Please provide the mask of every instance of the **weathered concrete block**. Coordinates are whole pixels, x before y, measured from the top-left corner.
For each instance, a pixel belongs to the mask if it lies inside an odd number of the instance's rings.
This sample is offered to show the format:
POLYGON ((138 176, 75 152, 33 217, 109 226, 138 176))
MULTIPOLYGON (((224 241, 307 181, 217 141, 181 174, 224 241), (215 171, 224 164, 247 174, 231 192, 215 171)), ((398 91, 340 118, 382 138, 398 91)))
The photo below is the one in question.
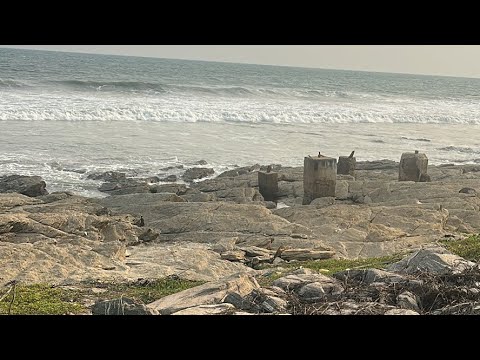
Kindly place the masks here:
POLYGON ((278 191, 278 173, 274 172, 266 172, 258 171, 258 177, 259 191, 266 201, 275 201, 278 191))
POLYGON ((308 205, 313 199, 321 197, 335 197, 337 166, 337 159, 320 155, 313 157, 309 156, 304 158, 304 176, 303 180, 304 188, 304 193, 303 204, 308 205))
POLYGON ((338 161, 337 170, 337 174, 355 176, 356 159, 355 157, 341 156, 340 156, 338 161))
POLYGON ((401 157, 399 168, 399 181, 407 181, 424 182, 429 180, 429 176, 427 175, 428 159, 426 155, 417 151, 414 153, 403 153, 401 157))

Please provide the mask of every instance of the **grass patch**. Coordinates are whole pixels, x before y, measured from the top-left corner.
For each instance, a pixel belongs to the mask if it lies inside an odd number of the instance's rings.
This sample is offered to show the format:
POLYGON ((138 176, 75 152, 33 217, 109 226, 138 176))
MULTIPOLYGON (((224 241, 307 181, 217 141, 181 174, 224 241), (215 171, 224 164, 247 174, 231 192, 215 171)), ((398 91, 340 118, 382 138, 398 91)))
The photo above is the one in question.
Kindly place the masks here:
POLYGON ((173 279, 167 277, 167 278, 150 281, 143 283, 136 283, 104 284, 103 287, 107 289, 107 292, 99 295, 105 299, 110 299, 117 298, 121 296, 130 298, 141 301, 144 303, 149 303, 169 295, 203 284, 204 282, 186 280, 182 279, 173 279))
MULTIPOLYGON (((53 288, 46 284, 38 284, 34 285, 17 285, 15 291, 16 295, 11 307, 11 314, 14 314, 59 315, 71 313, 77 314, 86 312, 86 308, 78 302, 78 293, 74 291, 58 288, 53 288)), ((13 292, 10 292, 0 303, 0 314, 8 314, 9 307, 12 300, 13 292)), ((6 287, 4 292, 3 288, 0 297, 8 291, 6 287)))
POLYGON ((346 270, 358 268, 362 269, 371 268, 384 269, 387 265, 400 260, 404 257, 398 253, 396 255, 381 257, 361 259, 352 260, 348 259, 331 259, 312 261, 297 262, 284 266, 288 268, 301 268, 299 267, 308 268, 323 273, 328 274, 346 270))
POLYGON ((448 250, 455 254, 468 260, 477 262, 480 261, 480 234, 477 234, 461 240, 441 240, 440 243, 448 250))
MULTIPOLYGON (((202 282, 171 278, 167 278, 149 281, 126 283, 112 283, 86 282, 77 284, 73 287, 53 287, 47 284, 24 285, 18 284, 15 291, 16 295, 11 308, 11 314, 40 315, 85 314, 89 313, 89 308, 84 304, 100 300, 110 300, 124 296, 145 303, 149 303, 171 294, 196 286, 203 284, 202 282), (99 293, 93 292, 91 288, 103 288, 104 292, 99 293)), ((7 314, 12 298, 13 292, 10 292, 0 303, 0 315, 7 314)), ((0 288, 0 300, 9 288, 0 288)))
MULTIPOLYGON (((287 263, 283 263, 279 266, 282 268, 275 272, 273 272, 264 277, 256 278, 261 286, 269 286, 277 279, 287 275, 293 271, 300 268, 307 268, 323 274, 328 275, 349 269, 364 269, 371 268, 384 269, 390 264, 400 260, 406 255, 404 254, 397 254, 389 256, 353 260, 347 259, 331 259, 308 261, 299 261, 287 263)), ((271 265, 264 267, 266 268, 271 267, 271 265)))

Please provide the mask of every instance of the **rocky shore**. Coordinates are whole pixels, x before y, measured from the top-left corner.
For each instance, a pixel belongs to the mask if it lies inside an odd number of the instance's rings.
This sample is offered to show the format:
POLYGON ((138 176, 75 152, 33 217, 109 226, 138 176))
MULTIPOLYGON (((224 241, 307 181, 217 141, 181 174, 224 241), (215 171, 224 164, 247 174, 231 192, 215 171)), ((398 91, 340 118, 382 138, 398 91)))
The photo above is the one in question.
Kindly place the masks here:
POLYGON ((303 205, 303 167, 271 166, 278 175, 277 203, 264 200, 258 189, 258 170, 265 171, 267 167, 258 165, 233 169, 211 179, 213 169, 199 167, 186 171, 181 184, 176 177, 139 179, 129 178, 121 173, 88 174, 89 178, 104 181, 99 190, 109 195, 104 198, 87 198, 68 193, 47 193, 48 186, 41 178, 16 175, 0 176, 0 304, 8 302, 16 287, 43 284, 58 288, 72 287, 98 289, 108 283, 122 284, 141 283, 143 287, 160 279, 191 282, 193 287, 143 303, 139 299, 126 297, 103 298, 100 290, 90 293, 80 313, 109 314, 245 314, 273 313, 304 314, 439 314, 480 313, 480 272, 476 263, 462 258, 445 249, 445 244, 460 241, 480 232, 480 201, 476 192, 480 179, 480 165, 450 165, 428 166, 429 182, 398 181, 399 162, 381 160, 370 162, 357 162, 355 176, 337 175, 335 197, 316 198, 310 205, 303 205), (358 265, 339 271, 322 269, 322 264, 363 261, 368 265, 368 259, 390 259, 376 269, 358 265))

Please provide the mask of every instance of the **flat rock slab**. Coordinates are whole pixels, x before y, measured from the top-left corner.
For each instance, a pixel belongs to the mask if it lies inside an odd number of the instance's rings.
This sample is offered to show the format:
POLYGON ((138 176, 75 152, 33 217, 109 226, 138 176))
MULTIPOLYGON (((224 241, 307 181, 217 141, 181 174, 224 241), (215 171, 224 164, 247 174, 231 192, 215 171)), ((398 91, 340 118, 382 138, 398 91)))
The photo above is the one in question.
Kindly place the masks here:
POLYGON ((254 289, 259 288, 258 284, 254 278, 244 274, 239 275, 233 275, 224 279, 207 283, 203 285, 188 289, 181 292, 164 297, 148 305, 148 306, 157 310, 162 314, 172 314, 181 310, 201 305, 206 305, 219 304, 229 292, 235 292, 242 296, 249 294, 254 289))

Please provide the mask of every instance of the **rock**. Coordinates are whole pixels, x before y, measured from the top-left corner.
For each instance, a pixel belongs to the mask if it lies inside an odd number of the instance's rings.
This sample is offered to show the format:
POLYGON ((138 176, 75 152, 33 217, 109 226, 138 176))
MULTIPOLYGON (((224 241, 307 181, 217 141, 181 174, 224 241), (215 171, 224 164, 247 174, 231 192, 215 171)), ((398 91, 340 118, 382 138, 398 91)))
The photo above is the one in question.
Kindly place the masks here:
POLYGON ((272 264, 277 265, 278 265, 285 262, 285 260, 284 260, 279 257, 278 257, 274 259, 272 263, 272 264))
POLYGON ((157 183, 161 181, 161 179, 157 176, 150 176, 152 177, 145 178, 144 181, 150 184, 151 183, 157 183))
POLYGON ((150 221, 151 218, 143 214, 142 209, 144 205, 154 206, 157 204, 165 202, 185 202, 185 200, 173 193, 139 193, 135 194, 117 195, 107 197, 100 199, 96 199, 95 201, 103 206, 108 208, 115 213, 129 213, 133 215, 143 215, 146 221, 150 221))
POLYGON ((197 193, 193 193, 180 196, 187 201, 190 202, 206 202, 217 201, 217 197, 216 197, 215 193, 203 193, 199 192, 197 193))
POLYGON ((211 168, 191 168, 186 170, 182 177, 184 181, 191 182, 195 180, 204 178, 210 176, 214 174, 214 170, 211 168))
POLYGON ((187 194, 188 190, 185 184, 164 184, 160 185, 154 185, 150 188, 155 189, 154 193, 173 193, 180 196, 183 195, 187 194))
POLYGON ((311 201, 310 205, 314 205, 318 208, 325 207, 331 205, 333 205, 335 202, 335 197, 320 197, 322 198, 317 198, 311 201))
POLYGON ((405 291, 403 292, 397 296, 397 306, 398 306, 402 309, 412 310, 418 313, 420 310, 418 303, 417 296, 409 291, 405 291))
POLYGON ((409 279, 401 275, 377 269, 356 269, 352 270, 347 270, 335 273, 331 276, 343 282, 352 282, 356 284, 364 284, 368 285, 377 282, 385 283, 390 284, 396 284, 405 283, 409 281, 409 279))
POLYGON ((265 257, 269 258, 273 256, 272 251, 267 249, 255 246, 239 246, 239 249, 245 252, 246 256, 251 257, 265 257))
POLYGON ((247 296, 243 296, 235 292, 229 292, 225 297, 222 302, 230 304, 233 306, 237 309, 248 311, 250 311, 256 313, 259 311, 259 307, 248 297, 247 296))
POLYGON ((325 276, 321 281, 313 282, 303 286, 299 289, 298 294, 302 299, 309 301, 316 301, 330 298, 343 292, 344 290, 340 283, 336 280, 325 276))
POLYGON ((162 298, 148 305, 148 306, 157 310, 162 314, 171 314, 184 309, 200 305, 206 305, 219 304, 229 292, 236 291, 241 297, 247 294, 256 288, 260 287, 254 278, 247 275, 234 275, 218 281, 211 282, 170 295, 162 298))
POLYGON ((317 274, 314 271, 308 268, 300 268, 291 272, 290 274, 294 275, 303 274, 308 275, 313 274, 317 274))
POLYGON ((177 169, 182 169, 185 167, 182 165, 176 165, 174 166, 170 166, 159 169, 162 171, 167 171, 177 169))
POLYGON ((105 182, 121 182, 126 180, 126 173, 113 171, 106 171, 108 172, 98 173, 92 173, 87 176, 87 179, 94 180, 101 180, 105 182))
POLYGON ((74 196, 69 192, 56 192, 46 195, 37 196, 38 199, 45 203, 49 203, 61 200, 64 200, 71 196, 74 196))
POLYGON ((109 258, 122 261, 126 259, 126 248, 125 244, 124 244, 119 241, 113 241, 109 242, 105 242, 98 245, 92 248, 92 250, 109 258))
POLYGON ((265 311, 269 313, 278 313, 285 312, 288 304, 287 301, 284 300, 278 297, 274 296, 267 295, 265 300, 261 303, 261 308, 265 311))
POLYGON ((119 298, 119 299, 99 301, 94 304, 92 308, 92 314, 95 315, 157 315, 159 314, 157 310, 148 307, 141 303, 128 298, 119 298))
POLYGON ((153 230, 149 228, 145 232, 141 233, 138 237, 139 240, 143 242, 149 242, 154 240, 158 238, 159 234, 158 232, 153 230))
POLYGON ((440 247, 431 247, 422 249, 396 263, 391 264, 388 268, 389 271, 406 274, 414 274, 420 272, 425 272, 438 275, 442 275, 452 273, 458 273, 471 268, 476 265, 475 264, 449 252, 445 249, 440 247))
POLYGON ((392 161, 392 160, 383 159, 381 160, 369 161, 365 161, 357 162, 355 168, 357 170, 386 170, 390 169, 397 170, 399 169, 399 162, 392 161))
POLYGON ((229 170, 222 173, 218 176, 218 178, 227 177, 234 177, 247 174, 249 172, 248 168, 236 168, 238 169, 229 170))
POLYGON ((463 193, 472 195, 476 195, 476 190, 472 188, 465 187, 463 188, 459 191, 459 193, 463 193))
POLYGON ((384 315, 419 315, 419 313, 415 311, 407 309, 392 309, 385 312, 384 315))
POLYGON ((257 189, 251 188, 245 188, 240 187, 226 190, 215 191, 215 195, 217 199, 224 199, 227 201, 232 201, 238 203, 260 202, 264 202, 264 199, 257 189))
POLYGON ((172 275, 177 275, 184 279, 200 281, 214 281, 234 274, 243 273, 254 273, 254 270, 241 263, 223 260, 218 253, 211 251, 208 244, 201 244, 186 242, 172 244, 155 241, 154 243, 148 243, 128 248, 131 254, 125 264, 131 266, 127 275, 131 277, 156 278, 160 278, 172 275))
POLYGON ((263 203, 266 208, 269 209, 276 209, 277 205, 275 202, 271 201, 264 201, 263 203))
POLYGON ((4 176, 0 176, 0 193, 17 193, 32 197, 47 195, 46 184, 41 177, 37 176, 6 175, 4 176))
POLYGON ((165 182, 176 182, 177 180, 177 176, 175 175, 170 175, 162 179, 160 179, 160 181, 165 182))
POLYGON ((179 311, 172 314, 173 315, 230 315, 235 312, 235 308, 232 304, 226 303, 220 303, 222 304, 205 305, 201 305, 188 308, 179 311))
POLYGON ((326 259, 333 257, 336 253, 333 251, 327 251, 311 249, 287 249, 282 252, 280 256, 283 260, 288 261, 296 260, 299 261, 313 260, 326 259))
POLYGON ((295 275, 288 275, 280 278, 274 281, 273 285, 278 287, 286 291, 296 291, 306 285, 312 283, 316 282, 322 284, 326 284, 326 286, 330 284, 338 283, 338 281, 321 274, 299 274, 295 275))
POLYGON ((203 160, 200 160, 194 163, 194 165, 207 165, 208 163, 207 161, 202 159, 203 160))
POLYGON ((225 252, 234 250, 236 246, 235 247, 236 242, 238 239, 238 237, 232 237, 230 238, 225 238, 221 239, 216 243, 212 246, 212 250, 218 253, 223 253, 225 252))
POLYGON ((242 261, 245 260, 245 252, 240 250, 229 250, 231 251, 226 251, 222 253, 221 254, 221 258, 225 260, 236 262, 242 261))

